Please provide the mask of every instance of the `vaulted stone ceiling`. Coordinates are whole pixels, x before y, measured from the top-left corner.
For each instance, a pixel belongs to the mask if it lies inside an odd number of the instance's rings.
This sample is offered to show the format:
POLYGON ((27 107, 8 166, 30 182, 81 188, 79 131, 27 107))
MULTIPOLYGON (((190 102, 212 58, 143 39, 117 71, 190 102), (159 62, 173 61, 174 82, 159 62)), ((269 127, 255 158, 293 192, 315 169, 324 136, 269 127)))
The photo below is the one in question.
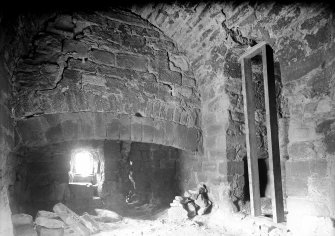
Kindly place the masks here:
MULTIPOLYGON (((259 4, 243 3, 235 5, 231 3, 167 4, 169 3, 155 4, 150 3, 141 5, 131 4, 128 10, 151 23, 164 35, 170 37, 187 56, 194 72, 197 83, 194 85, 200 93, 201 102, 198 103, 202 113, 201 131, 203 131, 205 152, 199 161, 199 168, 189 165, 192 170, 192 180, 210 183, 212 196, 221 200, 227 196, 226 186, 231 184, 229 196, 234 200, 242 198, 245 178, 244 173, 245 144, 243 102, 241 91, 241 68, 237 58, 251 46, 260 41, 267 41, 274 49, 277 88, 279 127, 281 150, 281 156, 292 158, 287 162, 288 194, 293 210, 295 203, 300 202, 299 193, 292 191, 294 184, 297 179, 303 183, 304 190, 307 194, 307 178, 299 179, 294 168, 301 168, 303 162, 307 172, 323 178, 327 171, 327 156, 334 153, 331 126, 334 115, 333 103, 335 91, 334 86, 335 75, 334 70, 335 65, 334 18, 330 10, 315 4, 307 5, 297 3, 283 5, 275 3, 263 3, 259 4), (316 166, 315 161, 320 168, 316 171, 309 167, 316 166), (306 155, 308 160, 300 161, 306 155)), ((32 41, 29 37, 38 31, 40 25, 24 15, 17 39, 13 38, 13 42, 20 41, 20 45, 32 41)), ((322 211, 334 215, 334 192, 324 204, 330 211, 322 211)), ((15 58, 15 49, 18 53, 22 47, 15 48, 14 53, 6 56, 15 58)), ((13 62, 9 67, 14 69, 16 60, 7 60, 13 62)), ((184 65, 181 59, 176 65, 184 65)), ((91 11, 102 10, 91 7, 91 11)))

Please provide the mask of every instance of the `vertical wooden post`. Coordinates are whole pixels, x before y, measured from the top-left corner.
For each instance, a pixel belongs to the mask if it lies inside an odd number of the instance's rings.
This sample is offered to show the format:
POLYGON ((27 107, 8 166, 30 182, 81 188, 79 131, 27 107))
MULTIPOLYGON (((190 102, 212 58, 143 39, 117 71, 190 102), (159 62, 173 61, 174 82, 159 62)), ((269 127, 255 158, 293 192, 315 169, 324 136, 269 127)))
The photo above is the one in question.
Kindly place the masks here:
POLYGON ((264 92, 265 100, 266 118, 267 134, 268 144, 269 166, 270 172, 272 176, 271 180, 270 178, 272 189, 272 203, 273 221, 277 223, 284 221, 284 215, 283 198, 282 187, 280 155, 278 135, 278 129, 277 112, 275 83, 274 70, 273 52, 272 48, 268 45, 264 45, 262 48, 263 74, 264 84, 264 92))
POLYGON ((242 63, 242 83, 244 107, 245 119, 246 140, 247 152, 248 170, 249 182, 250 200, 250 204, 251 212, 252 216, 257 216, 261 215, 260 193, 259 178, 258 162, 257 151, 256 153, 257 148, 255 136, 256 132, 255 125, 255 98, 253 88, 251 60, 250 58, 243 58, 242 63))
POLYGON ((269 167, 271 185, 273 221, 277 223, 284 221, 284 212, 282 186, 281 172, 280 151, 279 147, 276 96, 275 85, 273 52, 272 48, 265 42, 261 42, 253 47, 241 56, 240 59, 242 66, 242 78, 243 82, 242 86, 243 90, 245 118, 247 150, 248 160, 248 167, 249 183, 251 206, 251 212, 253 216, 261 215, 259 185, 258 158, 256 155, 256 137, 254 111, 255 113, 252 76, 251 59, 253 57, 260 54, 262 55, 263 67, 264 89, 266 116, 267 135, 268 141, 269 167))

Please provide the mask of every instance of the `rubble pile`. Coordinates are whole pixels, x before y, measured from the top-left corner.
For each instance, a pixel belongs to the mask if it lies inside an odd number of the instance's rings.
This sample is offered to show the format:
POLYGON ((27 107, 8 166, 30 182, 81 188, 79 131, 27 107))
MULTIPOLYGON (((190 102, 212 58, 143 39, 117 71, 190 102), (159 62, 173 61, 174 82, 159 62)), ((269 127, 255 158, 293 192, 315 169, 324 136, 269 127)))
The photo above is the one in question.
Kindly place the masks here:
POLYGON ((205 214, 209 212, 211 207, 212 207, 212 203, 209 199, 207 194, 208 190, 205 184, 199 186, 199 187, 196 191, 192 190, 186 191, 183 196, 176 196, 172 203, 170 203, 171 209, 170 207, 168 211, 168 215, 171 220, 183 220, 192 218, 197 215, 201 215, 205 214))
POLYGON ((95 209, 96 215, 91 215, 86 212, 80 216, 74 212, 62 203, 57 203, 53 208, 53 212, 51 212, 42 210, 38 211, 34 222, 32 216, 24 213, 12 215, 12 219, 14 227, 14 235, 17 236, 86 236, 93 235, 109 228, 109 226, 105 223, 114 223, 122 220, 122 217, 116 213, 105 209, 95 209))

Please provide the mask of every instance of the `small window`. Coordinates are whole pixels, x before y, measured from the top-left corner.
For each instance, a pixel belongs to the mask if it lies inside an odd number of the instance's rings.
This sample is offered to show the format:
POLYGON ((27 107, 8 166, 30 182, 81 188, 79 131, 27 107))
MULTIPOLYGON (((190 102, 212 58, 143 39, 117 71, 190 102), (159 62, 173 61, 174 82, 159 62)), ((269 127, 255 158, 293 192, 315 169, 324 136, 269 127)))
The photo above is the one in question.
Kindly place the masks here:
POLYGON ((92 183, 94 180, 94 159, 92 153, 86 150, 79 150, 81 151, 74 152, 71 158, 71 164, 70 162, 71 167, 71 171, 69 173, 70 183, 72 182, 87 183, 92 183))
POLYGON ((74 173, 83 176, 88 176, 93 174, 93 158, 91 154, 87 151, 80 151, 82 152, 77 152, 74 157, 74 173))

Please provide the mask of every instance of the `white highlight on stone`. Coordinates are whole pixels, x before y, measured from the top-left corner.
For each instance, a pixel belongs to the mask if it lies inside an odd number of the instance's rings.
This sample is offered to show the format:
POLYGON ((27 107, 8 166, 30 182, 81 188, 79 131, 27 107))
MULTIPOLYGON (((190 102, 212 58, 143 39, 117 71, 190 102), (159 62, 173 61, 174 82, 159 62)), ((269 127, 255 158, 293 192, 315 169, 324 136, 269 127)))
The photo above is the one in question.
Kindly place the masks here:
POLYGON ((87 176, 92 174, 93 170, 93 159, 91 154, 87 151, 83 151, 76 153, 74 159, 74 163, 75 173, 83 176, 87 176))

